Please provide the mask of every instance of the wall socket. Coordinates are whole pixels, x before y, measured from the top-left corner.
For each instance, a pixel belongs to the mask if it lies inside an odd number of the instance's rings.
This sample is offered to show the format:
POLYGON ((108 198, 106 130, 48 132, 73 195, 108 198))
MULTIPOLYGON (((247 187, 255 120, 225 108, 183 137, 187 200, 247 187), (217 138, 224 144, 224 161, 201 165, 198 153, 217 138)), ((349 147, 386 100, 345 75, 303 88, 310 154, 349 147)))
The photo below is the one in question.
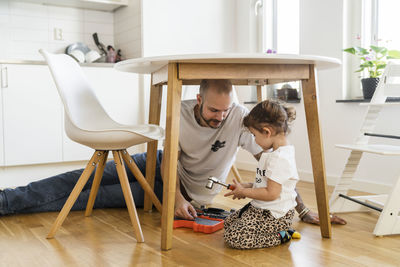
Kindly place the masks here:
POLYGON ((54 28, 54 40, 63 40, 63 32, 61 28, 54 28))

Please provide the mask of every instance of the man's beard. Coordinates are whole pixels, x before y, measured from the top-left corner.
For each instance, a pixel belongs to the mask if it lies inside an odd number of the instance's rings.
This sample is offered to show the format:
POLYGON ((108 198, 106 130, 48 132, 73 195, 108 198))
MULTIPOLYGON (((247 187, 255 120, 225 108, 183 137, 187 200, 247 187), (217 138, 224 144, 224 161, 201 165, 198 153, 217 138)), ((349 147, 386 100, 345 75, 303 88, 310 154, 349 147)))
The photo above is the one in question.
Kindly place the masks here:
POLYGON ((203 115, 203 102, 200 107, 200 108, 199 112, 201 117, 208 126, 212 128, 216 129, 222 126, 223 123, 225 119, 221 121, 215 119, 211 119, 207 120, 203 115), (219 125, 217 126, 213 126, 209 123, 212 123, 210 122, 219 123, 219 125))

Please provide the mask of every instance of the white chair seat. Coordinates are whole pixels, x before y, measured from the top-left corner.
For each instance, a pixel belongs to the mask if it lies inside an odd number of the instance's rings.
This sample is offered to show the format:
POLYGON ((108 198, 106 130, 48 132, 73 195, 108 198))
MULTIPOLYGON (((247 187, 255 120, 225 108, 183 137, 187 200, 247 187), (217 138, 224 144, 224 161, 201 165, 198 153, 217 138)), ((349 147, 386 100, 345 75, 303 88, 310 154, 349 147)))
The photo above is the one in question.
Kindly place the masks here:
POLYGON ((120 124, 113 122, 108 128, 98 128, 82 129, 73 124, 66 116, 66 133, 69 138, 74 141, 92 148, 96 150, 119 150, 128 148, 135 145, 151 141, 163 139, 164 134, 164 130, 160 127, 156 125, 152 125, 148 124, 144 125, 137 125, 133 126, 120 124))

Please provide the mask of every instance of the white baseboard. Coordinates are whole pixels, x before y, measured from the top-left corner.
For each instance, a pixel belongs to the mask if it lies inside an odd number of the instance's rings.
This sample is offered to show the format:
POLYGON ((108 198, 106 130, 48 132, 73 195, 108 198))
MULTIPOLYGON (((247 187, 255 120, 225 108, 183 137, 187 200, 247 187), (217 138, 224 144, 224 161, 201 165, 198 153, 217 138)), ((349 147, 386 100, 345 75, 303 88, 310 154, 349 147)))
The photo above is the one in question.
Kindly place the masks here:
POLYGON ((77 169, 83 168, 87 165, 87 161, 78 161, 74 162, 56 163, 48 164, 26 165, 6 167, 0 167, 0 188, 5 188, 21 186, 27 185, 28 183, 50 177, 58 174, 77 169))
MULTIPOLYGON (((8 188, 12 187, 23 186, 35 181, 50 177, 66 172, 78 169, 85 168, 89 158, 87 160, 52 163, 41 164, 27 165, 10 166, 0 167, 0 188, 8 188)), ((141 153, 145 151, 146 147, 144 143, 127 149, 129 154, 141 153)), ((108 160, 112 160, 112 154, 110 151, 108 160)))
MULTIPOLYGON (((374 183, 366 180, 358 179, 353 181, 351 189, 364 192, 376 194, 384 194, 390 192, 391 186, 386 184, 374 183)), ((256 163, 240 161, 236 161, 235 164, 238 169, 249 171, 254 171, 257 167, 256 163)), ((313 179, 312 172, 298 169, 298 171, 301 181, 304 181, 313 183, 313 179)), ((327 185, 332 186, 336 185, 340 177, 327 174, 327 185)))

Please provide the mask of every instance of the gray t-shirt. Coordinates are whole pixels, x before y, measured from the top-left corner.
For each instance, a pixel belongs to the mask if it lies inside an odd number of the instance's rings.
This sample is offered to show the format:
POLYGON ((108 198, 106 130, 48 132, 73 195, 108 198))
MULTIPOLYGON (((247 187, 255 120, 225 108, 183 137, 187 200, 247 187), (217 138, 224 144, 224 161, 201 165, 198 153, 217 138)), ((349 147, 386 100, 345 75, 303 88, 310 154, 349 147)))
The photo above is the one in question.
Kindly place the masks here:
POLYGON ((200 126, 197 122, 194 115, 194 108, 197 104, 196 100, 187 100, 182 102, 181 109, 180 133, 179 142, 180 156, 177 167, 179 178, 189 197, 201 205, 210 204, 221 189, 221 185, 215 185, 211 190, 206 188, 207 180, 209 176, 214 176, 224 182, 235 159, 239 146, 255 155, 259 153, 263 150, 255 143, 254 138, 245 128, 242 124, 244 116, 248 114, 248 109, 241 105, 234 104, 228 116, 221 127, 217 129, 200 126))

